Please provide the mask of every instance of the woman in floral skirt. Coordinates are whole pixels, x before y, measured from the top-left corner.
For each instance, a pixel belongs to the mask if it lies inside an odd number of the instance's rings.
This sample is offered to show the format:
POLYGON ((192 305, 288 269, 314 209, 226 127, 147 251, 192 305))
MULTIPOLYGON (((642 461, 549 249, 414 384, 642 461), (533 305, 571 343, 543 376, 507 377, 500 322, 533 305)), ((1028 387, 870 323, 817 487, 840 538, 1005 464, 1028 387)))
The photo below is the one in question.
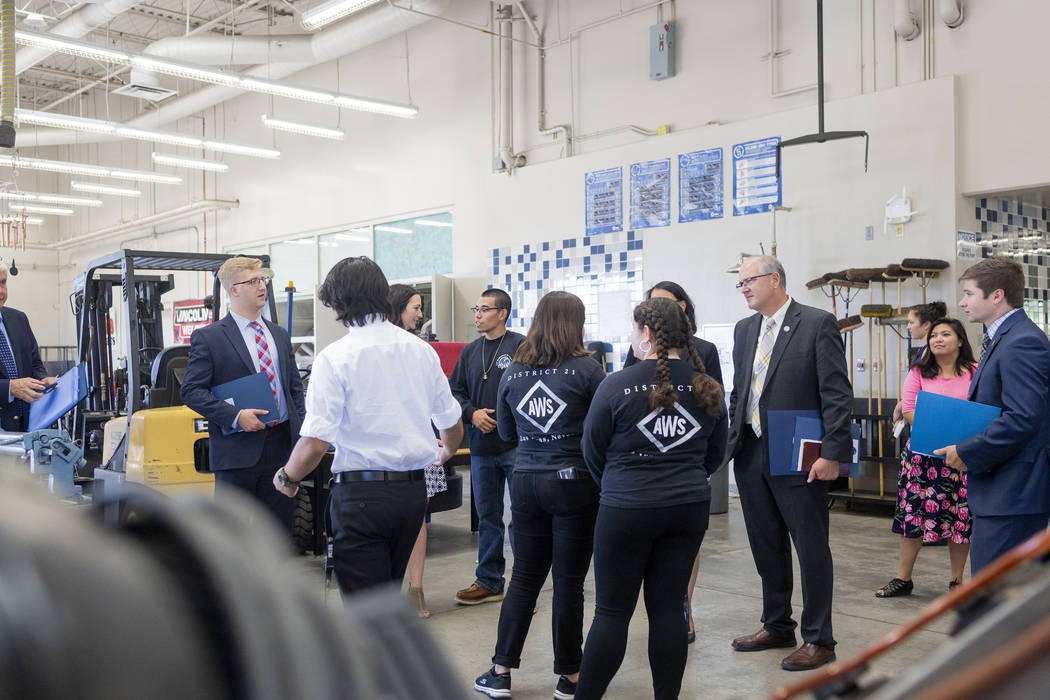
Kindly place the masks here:
MULTIPOLYGON (((949 590, 961 582, 969 549, 970 521, 966 493, 966 475, 948 467, 941 458, 912 453, 909 442, 903 453, 898 488, 898 500, 892 530, 901 536, 897 576, 876 592, 876 597, 885 598, 911 594, 913 590, 912 569, 923 544, 946 540, 948 544, 951 572, 949 590)), ((967 398, 969 387, 976 365, 963 325, 956 319, 941 318, 931 324, 927 337, 928 350, 909 372, 902 389, 901 401, 904 417, 910 425, 913 421, 916 398, 920 390, 963 399, 967 398)))

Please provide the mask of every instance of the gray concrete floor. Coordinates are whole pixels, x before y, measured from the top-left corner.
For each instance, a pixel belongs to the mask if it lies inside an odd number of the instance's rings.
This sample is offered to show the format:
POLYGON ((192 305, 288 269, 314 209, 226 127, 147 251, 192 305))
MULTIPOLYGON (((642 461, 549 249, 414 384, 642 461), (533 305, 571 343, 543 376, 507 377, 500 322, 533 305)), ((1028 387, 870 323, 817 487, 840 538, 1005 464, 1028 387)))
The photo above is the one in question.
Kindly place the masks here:
MULTIPOLYGON (((800 680, 801 674, 782 671, 779 662, 790 650, 738 653, 729 646, 732 638, 758 630, 761 607, 760 584, 749 549, 738 497, 731 494, 727 514, 713 515, 701 551, 701 568, 693 603, 697 642, 690 647, 681 698, 765 698, 777 687, 800 680)), ((908 619, 945 590, 949 579, 946 547, 926 547, 921 553, 914 572, 915 591, 912 596, 885 600, 874 598, 874 591, 895 576, 898 540, 889 530, 891 520, 887 512, 836 505, 831 514, 831 545, 835 562, 834 626, 840 661, 908 619)), ((423 588, 433 616, 423 623, 443 646, 456 676, 462 679, 467 696, 485 697, 471 690, 474 678, 490 668, 500 604, 465 607, 453 603, 455 592, 473 582, 477 538, 469 531, 469 508, 465 507, 433 516, 423 588)), ((523 654, 522 667, 512 672, 514 700, 549 698, 558 678, 553 674, 550 625, 551 585, 549 578, 537 604, 537 612, 523 654)), ((647 651, 647 619, 641 601, 632 620, 626 656, 605 697, 615 700, 652 697, 647 651)), ((939 619, 873 665, 869 677, 890 676, 930 651, 946 638, 951 619, 939 619)), ((594 576, 589 574, 585 587, 586 602, 585 635, 594 608, 594 576)), ((309 576, 319 581, 319 558, 304 557, 301 563, 309 576)), ((795 610, 797 619, 802 605, 796 562, 795 610)), ((507 546, 508 579, 513 559, 507 546)), ((339 605, 337 593, 332 595, 329 604, 339 605)))

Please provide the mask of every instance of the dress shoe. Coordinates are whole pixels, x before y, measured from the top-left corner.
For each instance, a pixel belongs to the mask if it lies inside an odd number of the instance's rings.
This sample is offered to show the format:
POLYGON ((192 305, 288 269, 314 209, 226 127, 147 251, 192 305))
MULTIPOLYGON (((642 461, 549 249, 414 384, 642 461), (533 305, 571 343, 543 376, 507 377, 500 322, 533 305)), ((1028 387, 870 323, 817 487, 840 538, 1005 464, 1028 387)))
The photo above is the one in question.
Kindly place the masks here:
POLYGON ((797 644, 794 635, 787 637, 776 637, 770 634, 764 627, 754 634, 740 637, 733 640, 732 647, 737 651, 742 651, 746 652, 755 651, 760 651, 772 648, 780 648, 793 647, 797 644))
POLYGON ((460 605, 476 605, 491 602, 498 602, 504 600, 504 592, 497 593, 489 590, 476 582, 467 588, 459 590, 455 597, 455 602, 460 605))
POLYGON ((806 642, 794 652, 782 660, 782 669, 790 671, 803 671, 817 668, 836 659, 834 648, 821 646, 806 642))

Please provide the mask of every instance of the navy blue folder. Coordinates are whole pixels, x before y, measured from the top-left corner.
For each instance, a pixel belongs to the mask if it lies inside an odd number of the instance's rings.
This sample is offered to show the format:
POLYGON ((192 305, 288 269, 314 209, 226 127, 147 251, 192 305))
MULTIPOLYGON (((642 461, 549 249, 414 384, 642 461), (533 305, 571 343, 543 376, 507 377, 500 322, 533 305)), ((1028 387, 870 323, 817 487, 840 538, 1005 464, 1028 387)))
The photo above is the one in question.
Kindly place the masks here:
POLYGON ((808 418, 820 420, 821 416, 819 410, 802 410, 798 411, 781 410, 767 412, 765 430, 768 442, 770 475, 775 476, 782 475, 797 474, 793 458, 793 440, 796 430, 796 420, 800 418, 808 418))
MULTIPOLYGON (((819 442, 823 439, 823 422, 821 418, 797 417, 795 423, 795 433, 792 439, 792 472, 799 473, 799 455, 804 440, 819 442)), ((850 464, 840 463, 840 476, 848 476, 855 477, 859 476, 860 433, 860 426, 856 424, 851 424, 851 435, 853 446, 850 464)))
POLYGON ((990 423, 1001 415, 1001 408, 920 390, 917 396, 911 433, 910 449, 915 453, 932 456, 934 450, 959 443, 984 431, 990 423))
POLYGON ((58 382, 53 389, 44 393, 42 397, 30 405, 28 431, 44 429, 54 423, 80 402, 88 394, 88 386, 86 378, 86 364, 80 364, 71 368, 58 378, 58 382))
MULTIPOLYGON (((258 415, 259 420, 264 423, 276 421, 279 417, 277 406, 267 376, 265 372, 260 372, 216 386, 212 388, 212 393, 217 399, 227 402, 239 409, 265 409, 269 413, 258 415)), ((223 431, 229 433, 233 430, 230 426, 222 426, 223 431)))

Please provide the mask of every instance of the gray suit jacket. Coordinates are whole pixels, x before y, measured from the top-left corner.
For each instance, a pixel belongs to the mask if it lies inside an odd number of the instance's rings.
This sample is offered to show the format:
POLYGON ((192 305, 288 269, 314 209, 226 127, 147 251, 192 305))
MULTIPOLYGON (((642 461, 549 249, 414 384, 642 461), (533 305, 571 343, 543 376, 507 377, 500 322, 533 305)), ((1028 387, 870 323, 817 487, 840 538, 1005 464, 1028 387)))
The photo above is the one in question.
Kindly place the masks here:
MULTIPOLYGON (((850 431, 853 393, 849 380, 844 348, 835 318, 829 313, 791 300, 777 335, 759 404, 761 420, 767 425, 767 412, 771 410, 820 410, 823 420, 822 457, 839 462, 851 462, 852 442, 850 431)), ((757 313, 738 322, 734 332, 734 386, 730 399, 730 430, 727 459, 732 459, 739 451, 742 431, 751 429, 745 422, 756 348, 763 317, 757 313)), ((763 454, 768 455, 767 433, 763 433, 763 454)))

